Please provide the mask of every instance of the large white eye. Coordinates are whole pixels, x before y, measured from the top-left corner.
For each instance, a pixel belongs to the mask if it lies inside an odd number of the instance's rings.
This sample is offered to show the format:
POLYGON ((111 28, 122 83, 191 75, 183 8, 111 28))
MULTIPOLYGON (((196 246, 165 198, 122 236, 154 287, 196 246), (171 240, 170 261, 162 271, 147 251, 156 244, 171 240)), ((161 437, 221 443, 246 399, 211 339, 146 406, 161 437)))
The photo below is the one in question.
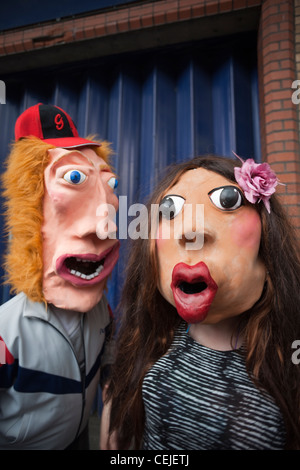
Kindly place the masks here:
POLYGON ((118 185, 118 181, 115 177, 111 177, 108 181, 108 185, 113 189, 116 189, 118 185))
POLYGON ((82 184, 85 180, 86 179, 86 175, 82 172, 76 169, 77 170, 71 170, 64 174, 63 178, 69 183, 76 185, 82 184))
POLYGON ((177 216, 180 211, 181 211, 183 206, 186 200, 182 197, 177 195, 166 195, 162 200, 159 206, 159 210, 161 213, 163 218, 170 219, 168 220, 172 219, 177 216))
POLYGON ((216 207, 225 211, 232 211, 238 209, 243 203, 243 196, 240 190, 235 186, 225 186, 223 187, 216 188, 209 192, 208 194, 211 200, 216 207))

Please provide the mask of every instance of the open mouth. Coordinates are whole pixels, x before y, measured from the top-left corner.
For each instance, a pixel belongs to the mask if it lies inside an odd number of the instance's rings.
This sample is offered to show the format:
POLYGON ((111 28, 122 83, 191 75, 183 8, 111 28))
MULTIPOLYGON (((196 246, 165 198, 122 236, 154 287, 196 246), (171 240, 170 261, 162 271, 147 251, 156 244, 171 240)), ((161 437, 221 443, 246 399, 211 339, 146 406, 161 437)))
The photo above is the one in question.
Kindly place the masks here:
POLYGON ((67 258, 66 258, 64 262, 66 267, 72 275, 85 279, 91 280, 98 276, 104 268, 104 259, 97 261, 93 261, 86 259, 72 256, 67 258))
POLYGON ((181 291, 185 293, 190 295, 192 294, 196 294, 201 292, 207 288, 207 284, 204 282, 197 282, 193 283, 185 282, 181 282, 178 286, 181 291))
POLYGON ((174 268, 172 274, 172 280, 171 287, 177 311, 180 316, 186 321, 190 323, 195 323, 203 321, 207 315, 212 302, 216 294, 218 288, 217 285, 211 276, 208 268, 205 263, 201 262, 192 266, 182 263, 178 263, 174 268))
POLYGON ((67 281, 77 286, 85 286, 97 284, 107 277, 112 271, 118 259, 119 253, 119 242, 118 242, 104 252, 98 255, 89 253, 85 254, 68 254, 60 256, 57 260, 56 265, 56 270, 58 275, 67 281))

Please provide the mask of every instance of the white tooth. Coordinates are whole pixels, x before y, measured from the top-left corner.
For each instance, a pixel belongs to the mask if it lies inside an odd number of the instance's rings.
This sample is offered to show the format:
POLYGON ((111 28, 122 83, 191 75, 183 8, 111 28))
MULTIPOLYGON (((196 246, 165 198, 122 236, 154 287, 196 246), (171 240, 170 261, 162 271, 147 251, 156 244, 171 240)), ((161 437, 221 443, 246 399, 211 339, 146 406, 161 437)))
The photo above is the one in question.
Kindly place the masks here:
POLYGON ((80 262, 83 261, 81 258, 76 258, 76 261, 80 262))
POLYGON ((103 270, 103 265, 102 265, 98 266, 98 268, 96 269, 96 273, 100 274, 99 273, 103 270))
POLYGON ((79 277, 81 276, 81 273, 78 271, 77 272, 76 270, 75 275, 79 277))
POLYGON ((76 271, 72 269, 70 271, 71 274, 76 275, 76 271))
POLYGON ((85 274, 81 273, 80 277, 83 279, 87 279, 87 276, 85 274))

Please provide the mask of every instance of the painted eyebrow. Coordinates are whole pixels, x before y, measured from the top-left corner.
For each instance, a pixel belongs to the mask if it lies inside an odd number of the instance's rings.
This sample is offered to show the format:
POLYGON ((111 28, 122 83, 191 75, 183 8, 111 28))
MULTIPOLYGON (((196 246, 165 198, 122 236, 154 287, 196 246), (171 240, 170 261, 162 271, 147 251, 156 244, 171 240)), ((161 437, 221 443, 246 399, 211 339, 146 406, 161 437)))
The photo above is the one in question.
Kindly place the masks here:
POLYGON ((110 165, 105 164, 101 164, 100 167, 100 171, 108 171, 112 173, 113 175, 114 173, 110 167, 108 166, 110 165))
POLYGON ((59 157, 52 163, 52 167, 54 167, 62 162, 63 164, 63 160, 69 158, 73 157, 71 156, 76 156, 81 158, 83 159, 89 164, 94 167, 94 165, 92 161, 82 153, 79 151, 74 151, 63 154, 59 157))

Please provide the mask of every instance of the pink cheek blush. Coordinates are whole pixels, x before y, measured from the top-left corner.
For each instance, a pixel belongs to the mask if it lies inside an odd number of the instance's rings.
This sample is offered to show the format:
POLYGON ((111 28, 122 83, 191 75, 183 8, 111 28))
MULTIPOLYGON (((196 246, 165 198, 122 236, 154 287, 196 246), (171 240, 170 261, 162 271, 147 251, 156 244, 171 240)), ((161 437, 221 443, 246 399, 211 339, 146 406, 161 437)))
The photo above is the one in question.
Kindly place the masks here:
POLYGON ((163 232, 162 226, 160 225, 157 230, 156 235, 156 240, 155 240, 157 248, 159 249, 159 248, 163 247, 168 240, 164 237, 163 232))
POLYGON ((231 226, 231 238, 233 243, 237 246, 252 249, 258 249, 260 244, 261 236, 261 222, 259 214, 256 211, 252 210, 250 211, 245 211, 238 217, 236 217, 231 226))

